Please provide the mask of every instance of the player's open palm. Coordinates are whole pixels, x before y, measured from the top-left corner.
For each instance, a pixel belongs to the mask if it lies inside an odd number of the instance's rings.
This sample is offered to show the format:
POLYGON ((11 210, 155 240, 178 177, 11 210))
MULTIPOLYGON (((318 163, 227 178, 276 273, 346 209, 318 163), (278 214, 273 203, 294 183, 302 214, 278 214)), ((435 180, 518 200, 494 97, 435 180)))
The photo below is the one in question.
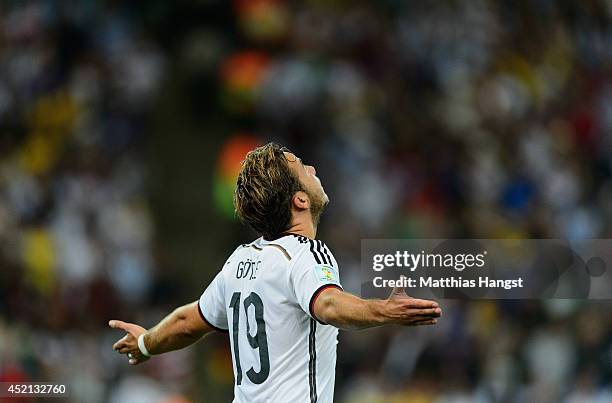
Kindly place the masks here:
POLYGON ((127 333, 124 337, 120 339, 113 345, 113 349, 122 354, 127 354, 129 360, 129 364, 135 365, 150 359, 142 354, 138 346, 138 337, 147 330, 138 325, 117 320, 112 320, 108 323, 110 327, 116 329, 121 329, 127 333))
POLYGON ((387 310, 386 314, 393 323, 406 326, 432 325, 437 323, 437 319, 441 314, 441 310, 437 302, 433 301, 413 298, 407 295, 404 288, 400 287, 395 287, 387 300, 387 310))

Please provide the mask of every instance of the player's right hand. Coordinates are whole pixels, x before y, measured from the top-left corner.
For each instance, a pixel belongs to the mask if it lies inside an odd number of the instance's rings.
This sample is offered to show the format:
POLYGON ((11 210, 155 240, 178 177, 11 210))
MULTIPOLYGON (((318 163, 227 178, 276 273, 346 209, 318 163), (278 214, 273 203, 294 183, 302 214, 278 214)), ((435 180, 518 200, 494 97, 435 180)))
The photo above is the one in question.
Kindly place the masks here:
POLYGON ((433 325, 437 323, 437 319, 441 316, 441 309, 438 303, 434 301, 413 298, 407 295, 404 288, 400 287, 394 288, 389 297, 385 302, 385 315, 390 323, 408 326, 433 325))

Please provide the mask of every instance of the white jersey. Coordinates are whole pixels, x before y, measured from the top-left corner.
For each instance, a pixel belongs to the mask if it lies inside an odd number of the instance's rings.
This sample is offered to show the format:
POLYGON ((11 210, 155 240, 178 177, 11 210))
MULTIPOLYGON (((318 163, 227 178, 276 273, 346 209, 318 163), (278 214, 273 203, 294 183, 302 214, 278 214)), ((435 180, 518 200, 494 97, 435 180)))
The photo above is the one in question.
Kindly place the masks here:
POLYGON ((229 331, 235 379, 234 402, 285 402, 304 403, 333 401, 338 328, 320 322, 313 314, 314 301, 322 290, 329 287, 340 287, 338 265, 332 254, 323 242, 296 235, 290 234, 269 242, 261 238, 237 248, 199 299, 199 311, 206 322, 220 331, 229 331))

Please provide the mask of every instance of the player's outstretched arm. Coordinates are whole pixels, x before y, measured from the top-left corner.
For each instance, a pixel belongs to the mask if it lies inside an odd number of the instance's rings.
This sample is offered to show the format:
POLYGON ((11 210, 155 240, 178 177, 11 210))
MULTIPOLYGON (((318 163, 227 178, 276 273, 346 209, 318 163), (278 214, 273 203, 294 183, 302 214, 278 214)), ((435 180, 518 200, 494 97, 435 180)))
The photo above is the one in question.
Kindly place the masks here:
POLYGON ((199 314, 198 301, 179 307, 148 331, 142 327, 135 324, 114 320, 109 321, 109 327, 124 330, 127 334, 113 345, 113 349, 122 354, 128 354, 130 364, 134 365, 145 361, 149 358, 142 353, 138 345, 138 338, 144 333, 142 342, 150 355, 160 354, 189 346, 214 329, 204 322, 199 314))
POLYGON ((389 324, 397 324, 407 326, 430 325, 437 323, 437 319, 441 314, 441 310, 437 302, 409 297, 402 288, 395 288, 387 300, 376 299, 366 300, 336 288, 327 288, 320 293, 313 304, 313 313, 319 320, 339 328, 356 330, 389 324))

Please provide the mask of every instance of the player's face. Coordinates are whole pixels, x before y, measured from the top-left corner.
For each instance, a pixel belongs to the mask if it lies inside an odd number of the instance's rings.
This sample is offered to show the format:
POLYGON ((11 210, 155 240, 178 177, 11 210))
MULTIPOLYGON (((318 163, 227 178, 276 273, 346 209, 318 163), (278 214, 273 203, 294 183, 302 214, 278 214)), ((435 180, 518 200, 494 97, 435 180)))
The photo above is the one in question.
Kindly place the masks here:
POLYGON ((324 190, 320 180, 316 175, 316 169, 312 166, 303 164, 301 159, 290 152, 284 152, 285 156, 291 169, 296 173, 301 183, 311 200, 311 210, 315 213, 320 213, 325 206, 330 201, 324 190))

